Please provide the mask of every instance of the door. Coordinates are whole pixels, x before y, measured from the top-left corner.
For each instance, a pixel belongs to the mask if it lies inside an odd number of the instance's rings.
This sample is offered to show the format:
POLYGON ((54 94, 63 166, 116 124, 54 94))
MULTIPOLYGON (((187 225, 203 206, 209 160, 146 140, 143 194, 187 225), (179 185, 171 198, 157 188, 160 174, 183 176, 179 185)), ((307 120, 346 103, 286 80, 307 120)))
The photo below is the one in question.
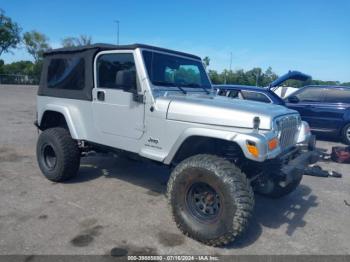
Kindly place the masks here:
POLYGON ((324 128, 325 124, 324 122, 324 118, 322 114, 320 114, 320 110, 324 102, 324 95, 327 89, 319 87, 306 87, 292 95, 297 97, 299 101, 297 103, 293 103, 286 101, 288 107, 297 111, 300 113, 302 120, 308 122, 312 130, 316 130, 324 128))
POLYGON ((93 110, 94 122, 101 135, 106 134, 125 138, 138 139, 143 135, 144 129, 144 102, 135 101, 134 96, 139 90, 134 56, 132 51, 106 51, 99 54, 96 59, 95 64, 95 87, 93 90, 93 110))

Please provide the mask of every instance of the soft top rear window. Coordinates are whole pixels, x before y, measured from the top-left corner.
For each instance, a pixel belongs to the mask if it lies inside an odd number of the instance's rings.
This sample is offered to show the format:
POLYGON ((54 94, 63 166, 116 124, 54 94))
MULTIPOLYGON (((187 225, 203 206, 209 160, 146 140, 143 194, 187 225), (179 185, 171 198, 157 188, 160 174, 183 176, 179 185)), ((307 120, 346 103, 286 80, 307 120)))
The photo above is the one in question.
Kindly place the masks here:
POLYGON ((55 58, 50 60, 48 68, 47 83, 47 87, 50 88, 61 89, 80 90, 84 88, 85 82, 85 67, 83 58, 71 57, 73 58, 55 58))

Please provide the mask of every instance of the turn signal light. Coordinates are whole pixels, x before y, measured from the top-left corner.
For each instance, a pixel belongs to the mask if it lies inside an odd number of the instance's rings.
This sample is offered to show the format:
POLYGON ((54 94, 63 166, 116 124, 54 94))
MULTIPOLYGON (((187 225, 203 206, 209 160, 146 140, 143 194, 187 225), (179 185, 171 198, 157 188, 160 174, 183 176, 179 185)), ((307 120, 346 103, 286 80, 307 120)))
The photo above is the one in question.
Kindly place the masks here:
POLYGON ((247 145, 246 145, 249 152, 251 154, 255 157, 258 157, 259 155, 259 150, 254 142, 248 141, 247 140, 247 145))
POLYGON ((277 148, 278 144, 278 139, 276 138, 274 138, 268 141, 268 147, 270 151, 271 151, 277 148))

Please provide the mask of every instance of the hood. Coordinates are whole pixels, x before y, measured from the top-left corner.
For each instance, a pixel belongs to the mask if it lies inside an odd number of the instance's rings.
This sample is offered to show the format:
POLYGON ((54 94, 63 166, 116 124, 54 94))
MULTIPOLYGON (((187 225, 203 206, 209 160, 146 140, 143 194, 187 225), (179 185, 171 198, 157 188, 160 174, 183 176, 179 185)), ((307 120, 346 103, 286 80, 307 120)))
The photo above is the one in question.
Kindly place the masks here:
POLYGON ((253 120, 257 115, 260 119, 260 129, 271 129, 272 120, 276 117, 283 115, 297 113, 296 111, 277 105, 251 101, 234 99, 218 96, 211 97, 209 96, 198 97, 194 96, 186 96, 182 97, 175 97, 170 100, 167 113, 167 119, 172 120, 222 126, 236 127, 241 128, 253 128, 253 120))
POLYGON ((270 83, 269 88, 270 89, 274 90, 274 87, 278 87, 279 86, 284 82, 291 79, 296 80, 305 81, 312 78, 311 77, 311 76, 305 74, 298 71, 289 71, 288 73, 281 76, 272 82, 270 83))

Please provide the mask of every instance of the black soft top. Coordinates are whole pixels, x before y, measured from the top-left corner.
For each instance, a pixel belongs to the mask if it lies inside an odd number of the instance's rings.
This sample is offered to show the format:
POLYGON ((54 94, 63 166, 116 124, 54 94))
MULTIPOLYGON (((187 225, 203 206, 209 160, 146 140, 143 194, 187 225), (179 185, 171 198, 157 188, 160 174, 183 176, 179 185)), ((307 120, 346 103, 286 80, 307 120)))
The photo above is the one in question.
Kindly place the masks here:
POLYGON ((117 45, 101 43, 97 43, 95 44, 76 47, 72 47, 53 49, 48 51, 44 53, 44 57, 56 54, 69 54, 82 52, 90 50, 96 50, 97 52, 101 51, 110 50, 133 50, 138 48, 142 48, 147 49, 175 54, 189 57, 200 60, 201 58, 197 56, 187 53, 173 50, 154 46, 143 44, 138 44, 138 43, 127 45, 117 45))
POLYGON ((120 45, 116 45, 99 43, 95 44, 77 47, 73 47, 54 49, 48 51, 44 53, 44 59, 40 83, 38 91, 38 96, 47 96, 65 98, 84 100, 92 100, 92 90, 94 86, 94 70, 93 65, 96 54, 102 51, 115 50, 133 50, 139 48, 169 53, 188 57, 194 59, 200 60, 201 58, 194 55, 181 52, 158 47, 142 44, 120 45), (69 75, 58 80, 63 85, 67 82, 80 83, 81 85, 80 89, 66 88, 53 88, 48 85, 48 77, 50 62, 55 60, 59 60, 61 59, 74 60, 78 63, 80 61, 80 67, 71 68, 69 75))

